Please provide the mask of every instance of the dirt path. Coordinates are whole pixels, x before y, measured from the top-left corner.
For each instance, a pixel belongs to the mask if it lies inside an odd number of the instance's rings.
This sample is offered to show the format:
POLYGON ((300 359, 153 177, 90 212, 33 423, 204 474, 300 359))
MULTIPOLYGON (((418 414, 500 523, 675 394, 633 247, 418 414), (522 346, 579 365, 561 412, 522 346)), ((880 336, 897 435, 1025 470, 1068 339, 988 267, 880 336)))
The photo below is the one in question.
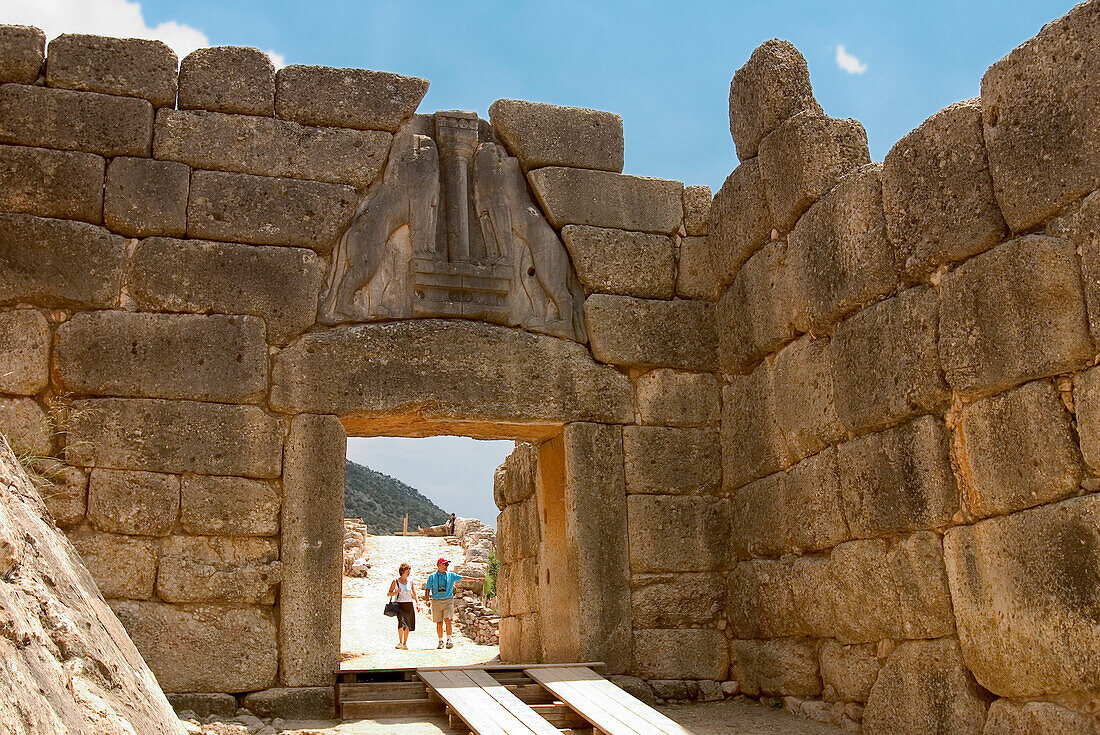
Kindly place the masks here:
POLYGON ((498 656, 498 647, 477 644, 462 635, 455 625, 454 649, 437 650, 435 626, 422 599, 424 579, 435 570, 435 561, 441 556, 452 560, 452 565, 461 562, 461 547, 448 545, 442 538, 422 537, 376 536, 367 539, 366 550, 372 565, 368 576, 364 578, 345 578, 342 616, 341 649, 345 667, 354 668, 453 665, 484 663, 498 656), (411 575, 421 599, 422 611, 417 614, 415 630, 409 635, 409 650, 396 650, 397 637, 395 620, 382 614, 389 582, 397 576, 397 570, 401 562, 408 562, 412 567, 411 575))

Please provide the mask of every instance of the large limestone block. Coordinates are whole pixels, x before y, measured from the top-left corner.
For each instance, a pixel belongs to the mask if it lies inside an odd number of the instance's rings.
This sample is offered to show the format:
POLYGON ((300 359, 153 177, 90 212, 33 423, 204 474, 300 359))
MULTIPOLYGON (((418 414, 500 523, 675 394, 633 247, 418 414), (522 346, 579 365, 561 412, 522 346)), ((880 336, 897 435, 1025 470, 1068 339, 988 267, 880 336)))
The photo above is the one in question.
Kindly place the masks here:
POLYGON ((1074 376, 1074 400, 1081 453, 1087 465, 1095 472, 1100 468, 1100 370, 1094 368, 1074 376))
POLYGON ((180 109, 201 109, 219 112, 271 116, 275 109, 275 69, 271 58, 259 49, 243 47, 223 46, 196 49, 180 62, 179 76, 178 105, 180 109))
POLYGON ((786 276, 791 316, 794 325, 802 332, 825 333, 839 319, 889 293, 897 286, 899 267, 892 244, 887 239, 883 211, 879 164, 864 167, 846 176, 802 217, 789 236, 786 276))
POLYGON ((1094 50, 1100 42, 1100 7, 1093 3, 1082 3, 1058 20, 1045 26, 1037 35, 991 66, 982 79, 981 89, 984 132, 996 196, 1009 226, 1016 232, 1026 231, 1072 201, 1100 186, 1100 120, 1095 112, 1100 103, 1100 63, 1094 50))
POLYGON ((979 735, 982 731, 988 701, 964 665, 957 641, 952 638, 933 641, 911 641, 901 643, 888 658, 872 690, 864 711, 863 730, 868 735, 926 735, 931 732, 946 735, 979 735))
POLYGON ((1090 495, 949 530, 944 539, 944 550, 959 637, 968 667, 982 685, 999 696, 1028 697, 1094 688, 1100 680, 1100 662, 1094 654, 1100 644, 1100 596, 1100 496, 1090 495))
POLYGON ((277 71, 275 109, 277 117, 311 125, 395 132, 401 123, 412 116, 430 85, 427 80, 378 71, 297 65, 291 65, 277 71))
POLYGON ((1 25, 0 30, 0 83, 13 82, 23 84, 33 84, 39 76, 45 57, 45 35, 43 31, 35 27, 23 25, 1 25))
POLYGON ((151 472, 102 469, 91 470, 89 484, 88 519, 97 529, 109 532, 150 536, 167 536, 178 518, 180 498, 180 480, 178 476, 151 472))
POLYGON ((500 615, 522 615, 536 612, 539 606, 538 587, 538 558, 528 556, 510 564, 502 564, 498 581, 498 599, 496 609, 500 615), (505 607, 503 610, 500 603, 504 603, 505 607))
POLYGON ((99 156, 88 153, 2 145, 0 149, 0 208, 6 211, 77 220, 97 224, 102 220, 105 161, 99 156))
POLYGON ((262 691, 248 693, 241 698, 241 706, 260 718, 271 719, 280 717, 290 720, 331 720, 336 718, 334 687, 299 687, 287 688, 277 687, 262 691))
POLYGON ((549 222, 556 228, 571 224, 664 234, 671 234, 680 227, 683 215, 682 202, 683 185, 678 181, 631 176, 612 172, 560 167, 548 167, 530 171, 528 180, 549 222))
POLYGON ((821 111, 813 95, 807 63, 798 50, 790 42, 772 38, 756 48, 748 60, 735 74, 731 82, 729 105, 731 135, 735 143, 737 154, 742 161, 754 157, 762 139, 786 119, 803 110, 821 111))
POLYGON ((698 185, 685 187, 683 195, 684 219, 685 230, 689 236, 703 236, 707 235, 709 212, 713 198, 710 186, 698 185))
POLYGON ((816 598, 824 585, 826 559, 814 556, 789 556, 779 560, 757 559, 736 564, 728 576, 725 613, 731 635, 739 639, 758 638, 791 637, 810 635, 814 632, 796 604, 796 586, 810 586, 816 598), (812 579, 814 584, 804 584, 812 579))
POLYGON ((947 380, 955 391, 971 395, 992 393, 1026 381, 1082 368, 1091 362, 1094 351, 1089 335, 1081 278, 1073 245, 1069 241, 1041 236, 1028 236, 1004 243, 971 259, 943 278, 939 345, 947 380))
POLYGON ((271 536, 277 534, 281 496, 277 488, 270 483, 237 477, 224 477, 200 475, 185 475, 181 481, 180 520, 183 529, 189 533, 198 535, 209 534, 271 536))
POLYGON ((980 104, 977 99, 954 104, 936 113, 894 145, 884 159, 882 175, 883 198, 887 232, 907 276, 913 279, 925 279, 940 265, 964 260, 986 250, 1004 239, 1008 229, 995 200, 982 133, 980 104))
POLYGON ((1100 337, 1100 192, 1095 192, 1083 200, 1078 208, 1071 210, 1067 215, 1050 220, 1046 227, 1046 233, 1051 236, 1067 239, 1074 243, 1080 257, 1086 304, 1089 317, 1090 329, 1094 342, 1100 337))
POLYGON ((582 419, 624 424, 634 419, 629 379, 609 367, 595 363, 582 345, 518 330, 464 321, 419 320, 339 328, 306 336, 274 358, 271 404, 277 410, 289 412, 321 410, 342 414, 357 413, 365 417, 408 416, 476 422, 485 420, 540 423, 560 423, 582 419))
POLYGON ((319 182, 210 171, 196 171, 192 175, 187 211, 188 237, 221 241, 231 241, 262 245, 276 245, 311 248, 321 254, 327 254, 352 217, 358 198, 354 187, 319 182))
POLYGON ((635 398, 639 419, 642 424, 673 426, 693 426, 716 425, 719 420, 720 390, 716 376, 705 373, 690 373, 664 368, 658 368, 645 373, 635 381, 635 398))
POLYGON ((707 239, 712 261, 720 283, 727 284, 732 282, 743 264, 758 250, 765 245, 775 227, 767 203, 758 160, 754 158, 743 162, 729 175, 715 196, 709 213, 707 239))
POLYGON ((685 574, 634 575, 631 580, 631 606, 635 628, 687 628, 697 626, 708 626, 716 622, 722 610, 726 594, 726 585, 723 576, 711 573, 689 573, 685 574))
POLYGON ((761 141, 759 149, 759 160, 768 203, 774 221, 780 231, 790 231, 802 214, 844 175, 871 162, 865 129, 857 120, 828 118, 815 110, 805 110, 787 119, 761 141))
POLYGON ((1010 513, 1077 494, 1083 472, 1080 452, 1069 414, 1065 409, 1060 396, 1047 381, 1034 381, 1011 391, 971 403, 965 407, 956 426, 956 460, 959 464, 964 504, 970 515, 977 518, 1010 513))
POLYGON ((676 294, 684 298, 714 301, 718 298, 720 291, 720 284, 715 270, 706 236, 689 236, 681 239, 679 250, 676 279, 676 294))
POLYGON ((28 309, 0 312, 0 392, 18 395, 33 395, 46 386, 48 378, 48 360, 51 340, 49 324, 43 313, 28 309))
POLYGON ((78 468, 67 466, 60 462, 52 459, 45 460, 39 459, 35 466, 36 471, 42 474, 51 484, 47 486, 43 499, 55 524, 66 529, 81 523, 86 516, 88 479, 87 473, 78 468))
POLYGON ((785 443, 796 462, 844 439, 845 433, 838 418, 833 380, 828 359, 828 339, 806 335, 783 348, 769 360, 776 399, 776 418, 785 443))
POLYGON ((186 209, 189 193, 190 169, 185 165, 170 161, 158 161, 142 158, 119 157, 112 160, 108 168, 104 201, 104 221, 108 228, 115 232, 132 237, 142 237, 158 235, 183 236, 186 232, 186 209))
POLYGON ((129 293, 141 309, 177 312, 243 314, 262 317, 266 323, 268 340, 275 344, 284 344, 314 323, 317 301, 324 275, 324 262, 310 250, 302 248, 270 248, 239 244, 150 238, 141 241, 131 258, 128 280, 129 293))
POLYGON ((498 516, 498 528, 499 532, 496 544, 499 556, 504 563, 517 563, 521 558, 533 556, 537 553, 539 546, 539 519, 536 502, 532 499, 527 500, 506 506, 498 516))
POLYGON ((63 34, 50 41, 47 53, 46 82, 49 87, 97 92, 112 95, 145 98, 158 107, 174 106, 177 88, 177 57, 168 45, 158 40, 126 39, 80 34, 63 34))
POLYGON ((638 676, 647 679, 684 679, 725 680, 729 671, 729 654, 727 642, 723 634, 715 630, 681 630, 639 629, 634 632, 635 670, 638 676))
POLYGON ((721 487, 721 449, 718 431, 714 429, 676 428, 641 426, 628 426, 623 428, 623 449, 627 492, 634 494, 683 494, 692 495, 715 493, 721 487))
POLYGON ((521 502, 533 496, 537 486, 537 466, 539 449, 537 444, 517 442, 516 447, 508 456, 499 470, 504 469, 503 483, 499 489, 498 508, 502 509, 506 506, 521 502))
POLYGON ((893 637, 900 639, 933 638, 943 637, 954 634, 955 628, 941 536, 933 532, 920 532, 894 544, 887 555, 886 562, 893 576, 898 593, 900 632, 893 637))
POLYGON ((244 692, 264 689, 274 685, 278 661, 275 618, 272 607, 244 605, 174 605, 155 602, 114 601, 111 606, 165 692, 244 692))
POLYGON ((731 529, 730 546, 734 559, 746 559, 754 557, 775 557, 793 549, 793 542, 790 535, 790 517, 787 505, 788 479, 785 472, 778 472, 743 486, 731 493, 731 529))
POLYGON ((140 99, 25 85, 3 85, 0 89, 0 142, 65 150, 79 150, 107 157, 123 155, 148 156, 151 150, 154 111, 151 103, 140 99))
POLYGON ((56 378, 63 389, 77 394, 255 403, 266 397, 268 355, 262 319, 249 316, 148 314, 119 311, 80 312, 58 328, 54 367, 56 378))
POLYGON ((738 272, 731 286, 717 302, 716 311, 720 365, 729 374, 744 373, 762 358, 796 336, 797 332, 790 322, 784 290, 785 285, 786 243, 782 241, 773 241, 750 257, 738 272))
POLYGON ((277 421, 258 407, 179 401, 107 398, 75 401, 69 409, 70 423, 66 456, 69 462, 78 466, 183 473, 227 475, 262 478, 278 478, 281 473, 282 438, 277 421))
POLYGON ((0 436, 5 437, 15 452, 22 457, 44 457, 52 453, 53 439, 55 431, 53 423, 41 406, 34 399, 0 397, 0 436))
POLYGON ((165 109, 157 112, 153 150, 156 158, 183 162, 195 168, 322 181, 366 188, 379 177, 393 136, 386 132, 310 127, 280 119, 247 115, 231 115, 214 112, 165 109))
POLYGON ((592 354, 598 360, 611 364, 644 367, 669 367, 700 371, 714 371, 717 367, 717 339, 713 306, 707 302, 648 300, 605 294, 594 294, 585 300, 584 312, 592 354))
POLYGON ((939 303, 935 291, 924 287, 905 290, 897 296, 874 305, 839 324, 829 345, 829 358, 832 366, 838 413, 844 426, 851 431, 875 430, 887 427, 940 406, 947 401, 949 394, 941 373, 937 337, 939 303))
POLYGON ((69 539, 87 567, 104 597, 111 599, 131 599, 146 600, 152 597, 157 575, 157 548, 155 539, 143 537, 80 531, 70 534, 69 539))
POLYGON ((824 688, 824 697, 827 701, 866 702, 883 664, 876 655, 876 648, 875 644, 843 645, 833 640, 826 640, 822 646, 820 652, 820 670, 824 688))
POLYGON ((627 498, 627 511, 629 527, 630 569, 634 574, 643 573, 715 571, 724 568, 727 563, 730 532, 730 505, 728 500, 711 498, 646 495, 632 495, 627 498), (678 543, 670 544, 670 539, 676 539, 678 543))
POLYGON ((301 415, 292 420, 285 451, 281 524, 282 583, 279 590, 280 683, 286 686, 330 686, 340 659, 340 617, 342 574, 342 544, 346 439, 343 427, 335 416, 301 415))
POLYGON ((109 308, 118 304, 121 287, 123 266, 126 252, 126 240, 89 224, 41 218, 23 214, 0 214, 0 258, 6 266, 0 271, 0 303, 29 303, 49 307, 78 306, 96 308, 109 308))
POLYGON ((723 485, 728 492, 747 483, 771 474, 792 463, 778 420, 772 375, 768 364, 762 363, 749 376, 736 377, 722 387, 721 435, 723 454, 723 485))
POLYGON ((1095 717, 1048 702, 1029 702, 1019 703, 1004 699, 997 699, 990 705, 987 719, 981 735, 1014 735, 1018 733, 1027 733, 1031 735, 1094 735, 1100 730, 1095 717))
POLYGON ((568 107, 517 100, 502 99, 495 102, 489 108, 490 121, 510 152, 518 158, 525 171, 546 166, 560 166, 621 172, 624 161, 623 123, 620 115, 586 108, 568 107))
POLYGON ((275 591, 281 577, 278 544, 275 540, 250 537, 203 537, 174 535, 165 540, 161 547, 156 589, 159 600, 174 603, 206 602, 246 603, 271 605, 275 600, 275 591))
POLYGON ((732 666, 730 674, 740 685, 741 691, 751 696, 793 696, 807 698, 817 697, 822 691, 817 652, 813 640, 795 638, 778 638, 767 640, 735 640, 731 648, 732 666))
POLYGON ((542 661, 542 648, 543 644, 541 638, 542 629, 539 620, 540 616, 537 612, 531 614, 507 617, 501 619, 499 629, 501 660, 505 663, 515 663, 537 661, 542 661))
POLYGON ((589 292, 620 294, 648 298, 671 299, 675 292, 676 261, 674 244, 668 236, 584 226, 568 225, 562 229, 562 238, 568 250, 580 281, 589 292))
POLYGON ((873 538, 911 531, 944 527, 950 524, 960 505, 960 494, 951 468, 949 446, 950 438, 943 422, 934 416, 923 416, 901 426, 855 439, 838 447, 844 515, 854 537, 873 538))

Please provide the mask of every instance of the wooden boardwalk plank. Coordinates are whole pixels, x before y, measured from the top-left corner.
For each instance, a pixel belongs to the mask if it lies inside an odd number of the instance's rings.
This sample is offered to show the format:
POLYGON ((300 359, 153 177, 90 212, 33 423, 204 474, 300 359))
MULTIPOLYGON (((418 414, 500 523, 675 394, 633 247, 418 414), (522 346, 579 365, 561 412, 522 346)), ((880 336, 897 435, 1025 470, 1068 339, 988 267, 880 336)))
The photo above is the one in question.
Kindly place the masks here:
POLYGON ((590 670, 579 667, 570 667, 571 673, 580 679, 592 682, 588 685, 605 696, 630 710, 658 728, 663 735, 693 735, 678 723, 634 697, 610 681, 590 670))
POLYGON ((489 674, 483 671, 475 670, 466 672, 468 677, 477 684, 498 703, 530 729, 533 735, 560 735, 557 728, 553 727, 550 723, 489 674))
MULTIPOLYGON (((464 723, 475 733, 483 735, 560 735, 555 728, 532 730, 532 725, 520 718, 487 691, 464 670, 426 670, 417 672, 418 676, 449 705, 464 723)), ((548 723, 505 689, 504 694, 515 700, 515 704, 523 708, 549 728, 548 723)))

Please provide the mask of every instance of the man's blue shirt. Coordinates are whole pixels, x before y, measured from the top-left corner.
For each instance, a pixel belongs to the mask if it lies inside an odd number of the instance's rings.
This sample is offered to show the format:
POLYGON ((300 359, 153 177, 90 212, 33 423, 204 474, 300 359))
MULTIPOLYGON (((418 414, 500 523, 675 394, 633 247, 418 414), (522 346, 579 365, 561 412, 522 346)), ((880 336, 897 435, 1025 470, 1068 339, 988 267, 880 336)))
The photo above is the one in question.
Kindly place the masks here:
POLYGON ((461 575, 453 572, 445 572, 441 573, 437 571, 429 575, 426 581, 426 588, 430 590, 433 599, 444 599, 453 597, 453 592, 454 584, 462 578, 461 575))

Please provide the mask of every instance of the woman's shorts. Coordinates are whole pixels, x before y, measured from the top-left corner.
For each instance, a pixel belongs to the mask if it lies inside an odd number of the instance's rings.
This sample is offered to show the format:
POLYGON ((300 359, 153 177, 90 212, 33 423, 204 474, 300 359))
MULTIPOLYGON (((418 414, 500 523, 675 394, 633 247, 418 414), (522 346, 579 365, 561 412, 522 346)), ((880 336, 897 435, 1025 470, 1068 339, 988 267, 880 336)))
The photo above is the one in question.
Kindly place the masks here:
POLYGON ((431 610, 433 622, 441 622, 446 619, 454 619, 454 602, 453 598, 448 598, 444 599, 432 599, 431 604, 431 610))
POLYGON ((406 628, 411 631, 415 630, 415 607, 413 602, 398 602, 397 625, 398 628, 406 628))

